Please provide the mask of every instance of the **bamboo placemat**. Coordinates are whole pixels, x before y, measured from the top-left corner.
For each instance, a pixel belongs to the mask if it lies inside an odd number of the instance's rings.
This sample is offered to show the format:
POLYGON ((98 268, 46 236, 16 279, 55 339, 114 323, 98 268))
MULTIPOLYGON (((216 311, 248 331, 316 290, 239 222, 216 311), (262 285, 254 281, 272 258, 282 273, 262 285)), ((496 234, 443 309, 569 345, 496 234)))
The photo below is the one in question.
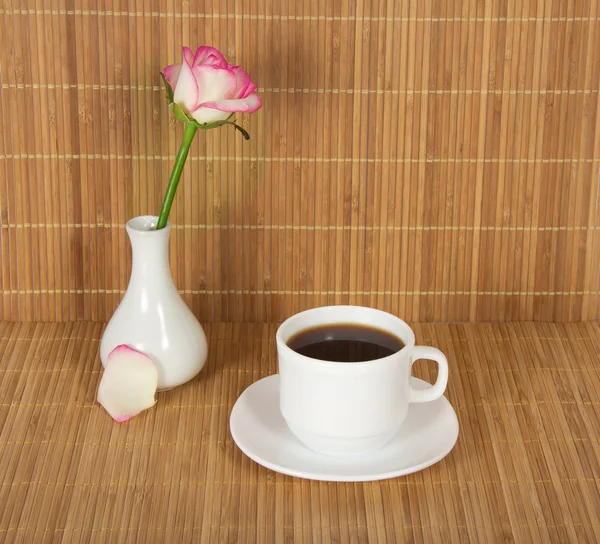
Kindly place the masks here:
POLYGON ((212 44, 250 72, 265 103, 262 111, 242 119, 253 139, 246 143, 230 129, 199 134, 194 142, 173 210, 172 261, 176 282, 193 311, 204 321, 275 322, 312 305, 354 303, 375 306, 414 321, 574 321, 600 318, 599 95, 600 1, 470 0, 451 2, 427 0, 193 0, 179 1, 135 0, 5 0, 0 13, 0 319, 20 321, 108 321, 126 288, 129 262, 124 222, 138 214, 157 213, 181 135, 181 127, 169 118, 159 70, 180 60, 181 45, 212 44))
MULTIPOLYGON (((94 401, 101 370, 97 349, 103 326, 89 323, 51 324, 0 324, 0 541, 155 542, 468 542, 596 542, 600 540, 600 324, 419 325, 415 327, 418 342, 437 346, 448 355, 450 366, 448 397, 458 413, 461 429, 457 446, 445 460, 421 473, 377 483, 357 484, 317 483, 276 474, 251 462, 233 444, 228 429, 228 417, 235 399, 251 382, 276 371, 275 325, 213 324, 205 326, 210 343, 209 361, 198 380, 160 396, 157 406, 124 425, 116 425, 94 401)), ((422 366, 419 374, 431 380, 430 369, 422 366)))

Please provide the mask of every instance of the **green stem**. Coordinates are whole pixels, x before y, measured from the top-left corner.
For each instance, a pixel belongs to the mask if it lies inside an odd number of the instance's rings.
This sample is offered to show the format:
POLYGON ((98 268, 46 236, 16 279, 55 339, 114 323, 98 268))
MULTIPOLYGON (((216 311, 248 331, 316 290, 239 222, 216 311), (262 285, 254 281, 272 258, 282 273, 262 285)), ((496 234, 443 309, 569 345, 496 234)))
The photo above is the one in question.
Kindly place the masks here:
POLYGON ((177 188, 181 175, 189 150, 197 129, 195 125, 191 123, 186 123, 182 142, 176 158, 174 166, 170 176, 169 182, 157 224, 156 230, 162 229, 166 226, 177 188))

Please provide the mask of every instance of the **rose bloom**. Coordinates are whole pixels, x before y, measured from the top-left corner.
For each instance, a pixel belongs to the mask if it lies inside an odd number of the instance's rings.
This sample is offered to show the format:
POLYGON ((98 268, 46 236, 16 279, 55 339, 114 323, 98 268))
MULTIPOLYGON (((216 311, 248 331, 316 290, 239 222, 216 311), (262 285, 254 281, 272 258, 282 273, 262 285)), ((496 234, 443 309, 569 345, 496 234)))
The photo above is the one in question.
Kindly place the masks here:
POLYGON ((250 77, 241 67, 228 64, 222 53, 213 47, 204 46, 198 48, 194 55, 188 47, 183 47, 183 63, 167 66, 164 70, 164 74, 174 94, 173 101, 177 104, 191 117, 201 124, 225 120, 234 112, 253 113, 263 105, 261 99, 255 91, 257 87, 250 79, 250 77))

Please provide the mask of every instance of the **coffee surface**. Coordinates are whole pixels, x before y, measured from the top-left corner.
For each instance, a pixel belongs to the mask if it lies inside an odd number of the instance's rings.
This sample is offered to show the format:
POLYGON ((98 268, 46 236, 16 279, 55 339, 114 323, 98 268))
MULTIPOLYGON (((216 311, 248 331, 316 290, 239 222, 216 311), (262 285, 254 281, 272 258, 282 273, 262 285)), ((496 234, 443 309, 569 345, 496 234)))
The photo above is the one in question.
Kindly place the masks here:
POLYGON ((313 327, 299 332, 288 340, 287 345, 296 352, 311 358, 336 362, 361 362, 374 360, 386 357, 401 350, 404 346, 401 340, 392 334, 377 328, 352 324, 338 324, 313 327))

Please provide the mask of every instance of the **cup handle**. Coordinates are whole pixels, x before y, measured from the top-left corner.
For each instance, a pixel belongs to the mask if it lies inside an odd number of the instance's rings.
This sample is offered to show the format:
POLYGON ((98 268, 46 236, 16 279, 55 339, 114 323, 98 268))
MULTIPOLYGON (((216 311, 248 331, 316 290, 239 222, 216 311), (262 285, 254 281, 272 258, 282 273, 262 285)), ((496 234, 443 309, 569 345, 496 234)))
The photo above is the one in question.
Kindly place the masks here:
POLYGON ((414 403, 422 403, 432 401, 442 396, 446 388, 448 380, 448 365, 446 356, 441 351, 436 348, 428 346, 414 346, 410 354, 411 362, 411 368, 415 361, 422 359, 428 359, 438 362, 438 374, 436 382, 431 387, 424 389, 415 389, 410 385, 409 402, 414 403))

